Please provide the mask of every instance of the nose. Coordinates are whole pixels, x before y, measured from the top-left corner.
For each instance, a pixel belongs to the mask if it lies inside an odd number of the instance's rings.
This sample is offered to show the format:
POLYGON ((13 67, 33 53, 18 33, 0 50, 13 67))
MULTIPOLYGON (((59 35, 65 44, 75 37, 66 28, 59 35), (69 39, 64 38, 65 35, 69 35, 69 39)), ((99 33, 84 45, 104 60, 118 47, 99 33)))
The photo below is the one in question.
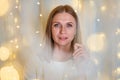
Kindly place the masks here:
POLYGON ((61 26, 61 30, 59 31, 63 34, 66 33, 66 29, 65 26, 61 26))

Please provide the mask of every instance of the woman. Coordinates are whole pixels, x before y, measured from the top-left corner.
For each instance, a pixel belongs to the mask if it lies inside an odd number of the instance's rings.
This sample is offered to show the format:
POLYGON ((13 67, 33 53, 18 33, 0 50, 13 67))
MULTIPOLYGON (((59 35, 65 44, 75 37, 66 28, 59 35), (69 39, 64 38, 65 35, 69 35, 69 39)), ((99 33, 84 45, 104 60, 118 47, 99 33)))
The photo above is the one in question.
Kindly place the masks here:
POLYGON ((74 58, 78 56, 80 54, 81 56, 83 52, 83 48, 81 44, 81 36, 77 33, 81 33, 80 32, 78 21, 79 23, 78 18, 76 14, 72 8, 73 7, 71 7, 67 5, 63 6, 59 6, 54 9, 49 16, 47 23, 46 31, 47 45, 47 47, 49 43, 50 47, 51 48, 52 48, 53 57, 56 58, 56 57, 59 58, 63 58, 59 60, 61 61, 65 59, 66 60, 70 58, 70 57, 74 57, 74 58))
MULTIPOLYGON (((71 6, 67 5, 61 5, 57 7, 50 13, 47 23, 45 35, 45 44, 46 44, 43 50, 42 54, 51 54, 51 58, 50 56, 44 56, 44 60, 42 55, 41 57, 40 55, 38 62, 40 64, 35 65, 35 67, 31 69, 30 70, 30 66, 27 67, 28 71, 26 71, 27 75, 26 75, 28 80, 33 79, 47 80, 96 80, 96 78, 92 77, 94 75, 89 74, 90 70, 88 72, 88 65, 89 61, 86 58, 87 55, 84 50, 80 39, 82 38, 80 37, 79 32, 80 28, 79 30, 78 18, 75 12, 71 6), (88 76, 90 76, 89 79, 88 78, 88 76), (47 58, 50 57, 49 59, 47 58)), ((37 63, 36 60, 35 62, 37 63)))

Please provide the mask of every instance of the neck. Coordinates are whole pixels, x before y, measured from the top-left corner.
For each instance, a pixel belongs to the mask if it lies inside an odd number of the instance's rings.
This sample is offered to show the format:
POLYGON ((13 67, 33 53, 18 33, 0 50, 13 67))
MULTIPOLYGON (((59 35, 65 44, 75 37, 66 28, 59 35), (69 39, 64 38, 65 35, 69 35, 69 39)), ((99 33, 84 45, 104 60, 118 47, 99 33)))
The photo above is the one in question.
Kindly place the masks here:
POLYGON ((63 46, 54 45, 53 55, 53 59, 59 61, 65 61, 71 58, 72 57, 72 53, 70 49, 71 45, 63 46))

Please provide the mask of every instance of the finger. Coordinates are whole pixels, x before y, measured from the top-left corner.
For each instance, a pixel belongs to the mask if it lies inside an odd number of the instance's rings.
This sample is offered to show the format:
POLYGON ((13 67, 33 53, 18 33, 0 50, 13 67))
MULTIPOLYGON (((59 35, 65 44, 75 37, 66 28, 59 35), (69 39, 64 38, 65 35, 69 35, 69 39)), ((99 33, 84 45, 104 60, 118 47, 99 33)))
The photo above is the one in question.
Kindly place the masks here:
POLYGON ((74 51, 75 50, 79 48, 83 46, 82 45, 77 43, 75 43, 74 47, 74 51))
POLYGON ((73 54, 73 56, 77 53, 81 51, 84 51, 83 48, 78 48, 80 49, 75 50, 73 54))
POLYGON ((76 55, 73 56, 75 60, 76 59, 82 57, 86 56, 85 55, 82 51, 81 52, 76 54, 76 55))
POLYGON ((80 52, 76 52, 73 56, 77 56, 83 54, 85 54, 84 51, 78 51, 80 52))

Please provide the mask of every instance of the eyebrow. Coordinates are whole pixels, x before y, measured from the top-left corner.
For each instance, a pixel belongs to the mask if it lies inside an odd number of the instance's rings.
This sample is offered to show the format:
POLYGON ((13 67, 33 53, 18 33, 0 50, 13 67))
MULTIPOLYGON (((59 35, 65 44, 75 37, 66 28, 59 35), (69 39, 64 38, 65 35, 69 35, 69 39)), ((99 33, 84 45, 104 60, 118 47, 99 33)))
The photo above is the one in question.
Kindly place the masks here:
MULTIPOLYGON (((59 23, 61 22, 53 21, 55 22, 51 22, 54 23, 59 23)), ((68 23, 75 24, 72 22, 66 22, 68 23)))

